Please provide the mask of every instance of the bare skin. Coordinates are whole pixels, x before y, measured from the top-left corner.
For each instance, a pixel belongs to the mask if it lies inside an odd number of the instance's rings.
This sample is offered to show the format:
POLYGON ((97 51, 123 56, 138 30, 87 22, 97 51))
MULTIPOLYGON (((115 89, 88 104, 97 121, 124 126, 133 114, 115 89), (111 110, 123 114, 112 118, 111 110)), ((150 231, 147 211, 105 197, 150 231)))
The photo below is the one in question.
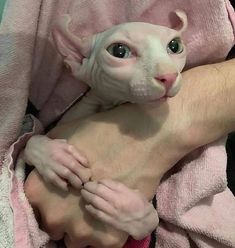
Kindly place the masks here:
MULTIPOLYGON (((97 180, 110 174, 112 179, 118 179, 131 188, 137 188, 150 199, 154 192, 163 174, 185 155, 199 146, 209 143, 235 129, 235 118, 234 114, 235 104, 234 60, 222 63, 195 68, 183 74, 185 82, 182 90, 175 98, 169 99, 168 103, 162 104, 158 107, 147 106, 142 108, 134 105, 124 105, 114 110, 84 120, 78 128, 76 121, 58 127, 51 132, 51 137, 64 138, 70 137, 69 142, 85 152, 91 163, 92 179, 97 180), (120 172, 119 168, 125 168, 125 173, 120 172), (109 168, 116 169, 110 173, 109 168), (108 170, 104 171, 107 166, 108 170)), ((88 226, 89 220, 79 209, 77 197, 74 193, 70 194, 64 193, 44 183, 37 175, 32 173, 26 183, 26 193, 33 207, 40 212, 43 228, 55 238, 61 238, 65 235, 69 247, 81 240, 85 235, 84 244, 90 244, 96 247, 110 247, 110 242, 114 242, 112 247, 121 247, 127 237, 122 232, 118 232, 104 224, 92 221, 93 227, 88 226), (64 205, 67 211, 60 211, 64 205), (51 204, 47 204, 49 196, 51 204), (54 206, 62 206, 58 210, 54 206), (111 235, 117 235, 117 240, 111 235), (76 222, 76 226, 70 224, 76 222), (107 233, 105 227, 109 228, 107 233)))
MULTIPOLYGON (((120 181, 132 189, 137 189, 150 200, 153 196, 162 176, 168 168, 160 162, 160 154, 155 150, 160 143, 156 142, 157 135, 157 131, 161 128, 155 117, 154 110, 156 106, 146 106, 144 108, 127 104, 113 110, 111 115, 106 112, 98 114, 85 120, 81 120, 58 126, 49 133, 50 137, 55 138, 68 139, 68 142, 80 150, 84 151, 86 157, 89 157, 89 161, 92 172, 92 180, 96 181, 103 178, 111 178, 120 181), (132 127, 132 123, 136 123, 135 128, 132 127), (159 167, 155 162, 159 161, 159 167), (143 126, 146 128, 143 133, 143 126), (86 134, 89 133, 89 138, 86 134)), ((127 234, 113 229, 108 225, 97 222, 92 219, 87 217, 87 214, 83 215, 82 212, 87 213, 84 209, 84 203, 78 193, 64 193, 55 187, 45 183, 33 172, 29 177, 26 183, 26 193, 33 207, 37 205, 41 216, 45 214, 48 217, 41 217, 42 227, 54 238, 59 239, 63 237, 64 233, 68 233, 70 239, 65 238, 68 247, 73 247, 72 242, 77 243, 77 239, 83 248, 86 245, 91 245, 95 247, 103 247, 102 233, 107 238, 109 233, 113 234, 117 237, 122 237, 120 244, 116 247, 121 247, 127 238, 127 234), (69 215, 65 217, 66 224, 56 228, 54 223, 47 224, 54 218, 58 218, 58 213, 54 217, 55 204, 41 207, 40 202, 46 202, 51 192, 56 199, 56 206, 60 206, 60 210, 65 208, 61 207, 66 203, 66 208, 69 215), (75 236, 71 230, 67 230, 71 225, 67 224, 76 219, 76 227, 85 227, 100 231, 94 232, 82 243, 80 239, 83 232, 77 231, 75 236), (74 209, 74 201, 79 202, 76 206, 76 212, 74 209), (62 227, 66 228, 62 231, 57 231, 62 227), (43 194, 36 193, 37 191, 44 192, 43 194), (95 235, 95 245, 93 242, 95 235), (57 193, 56 197, 53 192, 57 193), (66 201, 63 200, 66 196, 66 201)), ((167 104, 163 110, 167 114, 167 104)), ((166 116, 162 114, 162 121, 166 116)), ((71 188, 69 192, 75 192, 71 188)))
MULTIPOLYGON (((63 116, 58 124, 70 122, 77 118, 82 119, 87 116, 92 115, 103 110, 107 110, 126 102, 132 102, 142 104, 151 102, 155 102, 164 97, 176 95, 180 88, 182 79, 181 72, 185 64, 186 58, 186 49, 180 37, 187 26, 187 18, 185 13, 181 11, 176 11, 175 15, 179 18, 180 24, 177 29, 171 29, 166 27, 144 23, 129 22, 115 26, 101 33, 95 34, 94 36, 81 39, 68 28, 72 18, 68 15, 63 15, 53 29, 52 33, 57 49, 62 56, 65 64, 69 67, 73 76, 77 79, 88 84, 91 88, 84 97, 70 108, 63 116), (114 52, 119 41, 123 40, 123 46, 124 55, 120 57, 114 52), (178 49, 171 49, 172 42, 177 44, 178 49)), ((85 157, 80 155, 78 150, 66 145, 65 140, 53 141, 48 138, 46 139, 41 136, 37 144, 35 136, 29 140, 25 150, 25 160, 36 167, 39 173, 43 177, 45 181, 52 183, 67 191, 67 186, 65 179, 75 188, 80 189, 82 184, 87 182, 89 178, 89 164, 85 157)))

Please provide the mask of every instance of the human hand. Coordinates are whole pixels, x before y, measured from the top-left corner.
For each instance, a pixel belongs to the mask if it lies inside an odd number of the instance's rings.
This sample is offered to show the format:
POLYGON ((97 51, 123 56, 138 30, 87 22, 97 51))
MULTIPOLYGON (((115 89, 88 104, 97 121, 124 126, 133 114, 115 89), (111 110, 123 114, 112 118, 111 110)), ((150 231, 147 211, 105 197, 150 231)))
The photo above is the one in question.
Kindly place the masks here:
POLYGON ((134 190, 129 188, 122 183, 107 179, 104 179, 97 182, 90 182, 86 183, 81 191, 81 196, 85 199, 86 203, 85 207, 88 212, 96 218, 105 223, 112 225, 113 227, 126 232, 130 235, 136 240, 140 240, 147 236, 155 229, 158 224, 159 220, 158 215, 152 204, 149 202, 139 190, 134 190))
MULTIPOLYGON (((178 147, 177 142, 173 142, 172 136, 178 141, 178 137, 174 135, 176 127, 175 123, 182 124, 178 120, 178 115, 173 111, 169 112, 166 104, 163 104, 158 107, 152 106, 141 107, 137 105, 125 104, 111 111, 103 112, 83 120, 75 121, 58 126, 53 129, 52 138, 65 138, 79 150, 84 150, 86 155, 89 159, 90 168, 92 169, 92 179, 98 181, 104 178, 111 178, 120 181, 131 188, 139 189, 145 195, 148 200, 151 200, 154 194, 162 176, 175 162, 178 157, 178 147), (171 121, 175 119, 177 122, 171 121)), ((69 192, 62 193, 58 188, 43 182, 47 187, 43 189, 39 188, 29 195, 29 193, 35 185, 35 179, 33 179, 27 189, 26 194, 32 206, 40 216, 39 220, 41 228, 47 232, 52 239, 60 239, 64 237, 67 247, 72 247, 78 244, 82 248, 86 245, 90 245, 94 247, 122 247, 126 240, 128 234, 96 219, 85 209, 85 202, 78 191, 79 195, 72 194, 74 188, 69 188, 69 192), (111 243, 119 245, 106 245, 111 243)), ((130 234, 134 236, 129 229, 130 234)))
POLYGON ((40 224, 40 228, 48 234, 52 240, 59 240, 64 239, 67 248, 83 248, 87 247, 100 248, 122 248, 128 236, 125 232, 117 230, 109 225, 101 223, 92 217, 84 208, 84 201, 80 195, 80 191, 70 187, 69 192, 61 191, 59 188, 45 182, 35 169, 28 176, 24 185, 25 194, 34 211, 36 217, 40 224))
POLYGON ((29 164, 31 164, 35 166, 40 174, 44 179, 45 181, 53 184, 66 191, 68 190, 68 183, 75 188, 80 189, 82 184, 88 181, 91 176, 91 172, 89 167, 88 160, 72 145, 68 144, 65 139, 51 139, 46 136, 39 135, 31 137, 28 142, 25 149, 24 153, 25 161, 29 164))

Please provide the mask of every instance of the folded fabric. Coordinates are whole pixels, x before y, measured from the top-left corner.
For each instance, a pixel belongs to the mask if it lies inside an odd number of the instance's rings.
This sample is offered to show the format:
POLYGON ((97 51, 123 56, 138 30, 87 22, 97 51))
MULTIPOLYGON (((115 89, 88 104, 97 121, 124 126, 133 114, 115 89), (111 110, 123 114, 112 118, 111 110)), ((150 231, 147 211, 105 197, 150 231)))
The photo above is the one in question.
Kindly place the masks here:
MULTIPOLYGON (((50 1, 42 0, 35 1, 27 0, 8 0, 4 12, 4 16, 0 28, 0 171, 0 184, 1 188, 0 199, 0 247, 31 248, 48 246, 49 237, 39 229, 23 191, 24 166, 20 154, 29 137, 35 133, 41 132, 38 122, 31 117, 32 124, 30 132, 20 135, 28 97, 39 111, 39 118, 44 127, 56 120, 68 107, 84 93, 86 86, 80 82, 74 80, 62 65, 62 60, 56 52, 51 41, 50 32, 51 26, 61 13, 68 13, 72 16, 73 22, 71 27, 73 31, 81 36, 87 36, 105 29, 115 24, 130 21, 143 21, 172 27, 172 22, 169 13, 177 9, 183 9, 189 16, 189 28, 185 34, 184 39, 188 47, 188 59, 187 68, 202 64, 221 61, 225 58, 234 43, 234 12, 228 1, 220 0, 195 1, 177 0, 172 1, 160 0, 65 0, 50 1)), ((185 162, 183 168, 163 181, 157 192, 159 215, 161 219, 157 234, 157 247, 235 247, 234 236, 234 208, 234 198, 226 187, 225 174, 225 152, 223 145, 214 143, 206 147, 198 158, 185 162)))
POLYGON ((157 231, 158 243, 158 247, 194 247, 193 244, 197 247, 235 247, 235 220, 233 217, 235 213, 235 199, 233 195, 227 187, 226 174, 226 154, 224 144, 224 139, 218 142, 202 148, 196 158, 191 153, 187 158, 186 165, 182 162, 179 167, 177 172, 171 175, 161 183, 157 191, 158 201, 158 213, 161 220, 157 231), (188 161, 192 157, 192 161, 188 161))

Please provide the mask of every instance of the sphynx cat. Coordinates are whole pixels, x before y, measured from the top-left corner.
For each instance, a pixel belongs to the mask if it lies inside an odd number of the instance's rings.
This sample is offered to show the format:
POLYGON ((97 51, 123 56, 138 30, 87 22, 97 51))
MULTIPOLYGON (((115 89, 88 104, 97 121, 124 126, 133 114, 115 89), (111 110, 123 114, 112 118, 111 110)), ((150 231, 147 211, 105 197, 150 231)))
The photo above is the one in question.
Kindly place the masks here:
MULTIPOLYGON (((169 97, 175 96, 181 87, 181 73, 186 61, 186 49, 180 37, 187 27, 187 17, 183 11, 175 11, 181 23, 180 27, 173 29, 153 24, 138 22, 126 23, 115 26, 103 32, 87 38, 80 38, 69 30, 70 19, 69 15, 64 15, 55 26, 52 33, 57 49, 63 57, 65 65, 70 68, 74 77, 88 84, 91 88, 82 99, 77 103, 64 115, 59 124, 67 123, 93 114, 99 111, 107 110, 127 102, 138 104, 158 105, 169 97)), ((27 163, 35 166, 45 181, 55 184, 62 189, 67 190, 69 185, 79 189, 83 188, 80 193, 87 203, 86 207, 87 211, 100 220, 128 233, 136 239, 141 239, 150 233, 158 223, 156 211, 144 196, 138 192, 112 180, 102 180, 98 182, 92 181, 92 175, 90 171, 88 158, 65 140, 55 139, 44 136, 34 136, 29 141, 25 150, 25 159, 27 163), (134 221, 125 221, 132 215, 133 209, 125 208, 126 214, 121 217, 121 211, 114 206, 114 200, 122 194, 128 207, 131 201, 142 208, 141 216, 149 217, 144 226, 134 221), (102 188, 102 190, 97 191, 97 187, 102 188)), ((53 130, 49 136, 53 138, 53 130)))

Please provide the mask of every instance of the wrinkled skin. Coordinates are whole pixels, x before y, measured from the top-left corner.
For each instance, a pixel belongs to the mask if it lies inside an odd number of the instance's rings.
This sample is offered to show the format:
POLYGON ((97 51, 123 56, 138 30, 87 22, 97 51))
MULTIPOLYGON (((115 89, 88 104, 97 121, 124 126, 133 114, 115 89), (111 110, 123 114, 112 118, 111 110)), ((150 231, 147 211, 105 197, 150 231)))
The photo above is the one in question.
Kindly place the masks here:
POLYGON ((62 118, 62 122, 86 116, 96 112, 102 109, 106 110, 125 102, 140 103, 138 104, 153 102, 165 97, 172 97, 177 94, 181 86, 182 81, 181 72, 184 67, 186 60, 186 49, 181 37, 187 26, 187 17, 183 11, 175 11, 182 25, 175 29, 143 22, 132 22, 120 24, 110 28, 103 32, 94 35, 90 37, 79 37, 70 31, 69 26, 71 20, 69 15, 63 15, 59 20, 53 29, 53 37, 58 51, 62 56, 66 65, 71 69, 71 72, 75 78, 88 84, 91 87, 89 93, 62 118), (174 44, 172 48, 172 41, 174 44))
POLYGON ((31 137, 26 146, 24 152, 24 158, 26 163, 36 166, 39 173, 43 178, 47 182, 52 183, 65 191, 68 191, 68 182, 75 188, 80 189, 83 182, 87 182, 91 176, 91 173, 89 168, 89 164, 86 158, 82 154, 82 152, 77 150, 74 146, 68 144, 67 140, 63 139, 51 139, 44 135, 36 135, 31 137))
POLYGON ((80 196, 79 192, 75 192, 72 188, 69 192, 63 192, 59 189, 43 181, 39 174, 34 170, 29 176, 25 184, 26 194, 34 210, 42 229, 46 231, 53 240, 59 240, 63 238, 67 248, 83 248, 89 246, 100 248, 107 248, 109 247, 118 248, 122 247, 126 240, 127 234, 123 232, 115 230, 115 229, 108 225, 103 224, 91 217, 84 209, 84 202, 80 196))
MULTIPOLYGON (((129 117, 129 106, 125 105, 117 109, 113 110, 113 114, 108 117, 103 113, 98 114, 83 121, 76 121, 56 127, 49 135, 54 138, 68 138, 69 142, 79 149, 83 147, 86 156, 90 158, 90 164, 92 172, 92 180, 98 180, 104 178, 111 178, 120 181, 129 187, 138 190, 150 200, 154 194, 161 177, 170 168, 160 162, 160 154, 156 152, 157 144, 157 130, 161 128, 155 118, 154 113, 142 111, 139 107, 132 109, 132 115, 129 117), (125 114, 120 117, 114 111, 123 111, 125 114), (137 123, 134 130, 132 126, 132 122, 137 123), (155 164, 158 160, 160 164, 155 164), (112 140, 116 141, 115 145, 112 140), (103 137, 106 137, 105 142, 103 137)), ((41 227, 50 234, 52 238, 57 239, 65 238, 66 243, 68 247, 79 247, 78 244, 84 247, 91 245, 98 248, 105 247, 122 247, 127 238, 127 234, 123 232, 115 230, 110 226, 99 222, 90 217, 87 214, 84 208, 84 203, 79 195, 80 193, 73 190, 67 193, 61 191, 55 187, 46 183, 38 176, 34 170, 27 179, 25 186, 26 194, 35 211, 38 215, 41 222, 41 227), (110 242, 114 243, 110 246, 110 242)), ((164 109, 162 117, 157 119, 162 122, 167 109, 164 109)), ((159 153, 163 148, 163 144, 160 145, 159 153)))
MULTIPOLYGON (((53 29, 53 37, 58 50, 63 57, 66 65, 71 68, 71 71, 74 77, 86 83, 90 86, 90 91, 64 115, 60 122, 63 123, 87 116, 91 115, 101 110, 106 110, 125 102, 131 102, 141 104, 152 104, 156 102, 160 99, 164 100, 168 97, 172 97, 177 94, 181 86, 181 72, 185 64, 186 58, 186 50, 184 45, 180 38, 187 26, 187 18, 184 12, 180 11, 175 11, 182 25, 175 29, 152 24, 139 22, 125 23, 112 27, 105 31, 95 35, 81 39, 69 30, 70 17, 67 15, 62 16, 53 29), (121 50, 119 51, 123 57, 117 57, 114 51, 117 44, 121 45, 121 50)), ((25 161, 29 164, 33 164, 46 181, 54 184, 64 190, 67 190, 67 185, 64 179, 77 189, 81 188, 82 183, 86 183, 90 177, 88 158, 83 156, 83 148, 78 151, 62 140, 54 140, 39 138, 38 143, 31 141, 37 139, 33 137, 28 143, 25 150, 25 161)))
POLYGON ((92 181, 85 184, 83 189, 81 190, 81 194, 83 198, 86 202, 85 208, 90 214, 104 223, 112 225, 113 227, 126 232, 136 240, 141 240, 146 237, 154 230, 155 230, 159 222, 158 216, 157 212, 151 202, 149 202, 145 196, 138 190, 134 190, 126 186, 122 183, 109 179, 104 179, 97 182, 92 181))
MULTIPOLYGON (((64 58, 65 63, 70 67, 73 74, 77 79, 87 82, 92 90, 62 118, 61 123, 66 123, 77 118, 81 118, 94 113, 101 109, 105 110, 124 102, 143 103, 153 104, 162 98, 175 96, 181 85, 181 72, 185 64, 186 54, 183 42, 179 42, 179 48, 173 53, 168 45, 178 40, 187 25, 187 18, 183 12, 177 10, 176 14, 182 22, 181 28, 175 30, 169 28, 146 23, 127 23, 116 26, 104 32, 88 38, 80 39, 71 33, 68 26, 70 21, 69 16, 62 18, 52 33, 58 49, 64 58), (119 44, 127 49, 127 57, 121 58, 114 56, 112 47, 119 44)), ((104 151, 96 146, 93 150, 90 140, 83 136, 81 130, 71 133, 71 129, 55 129, 53 138, 59 138, 68 139, 68 143, 72 145, 79 151, 85 151, 85 157, 75 151, 71 153, 72 146, 51 141, 46 141, 45 144, 54 143, 58 145, 60 149, 56 152, 56 156, 49 154, 48 165, 43 168, 38 164, 47 164, 39 162, 34 164, 47 183, 54 180, 54 184, 68 191, 66 183, 63 179, 67 179, 71 185, 77 188, 81 187, 82 182, 86 183, 91 176, 91 180, 98 180, 102 178, 110 178, 121 181, 129 187, 122 187, 121 195, 127 196, 122 198, 113 189, 113 201, 107 196, 108 202, 112 205, 113 210, 107 210, 114 216, 121 215, 121 222, 115 226, 138 238, 137 232, 131 230, 130 225, 141 231, 143 225, 139 225, 140 221, 135 223, 135 219, 140 218, 140 212, 142 220, 145 214, 154 223, 159 223, 156 214, 151 215, 147 213, 154 213, 142 196, 143 192, 147 197, 149 201, 152 197, 159 181, 159 173, 144 168, 154 168, 153 155, 150 151, 145 157, 142 153, 143 149, 151 151, 153 140, 150 135, 144 147, 135 137, 129 135, 125 136, 124 142, 132 144, 133 147, 137 148, 134 161, 131 153, 121 149, 121 154, 112 154, 118 150, 112 139, 104 151), (115 214, 115 197, 119 199, 118 214, 115 214), (125 198, 129 195, 130 202, 136 200, 136 204, 129 205, 125 198), (131 191, 127 188, 140 189, 140 192, 131 191), (112 157, 108 154, 107 147, 111 148, 112 157), (131 211, 124 211, 125 208, 138 213, 131 215, 131 211), (89 157, 89 167, 87 162, 83 162, 89 157), (130 162, 128 170, 124 170, 130 162), (49 163, 50 158, 53 162, 49 163), (131 222, 127 225, 130 218, 131 222), (124 221, 127 217, 128 221, 124 221)), ((85 209, 95 216, 99 216, 98 212, 104 205, 97 204, 98 196, 102 195, 97 190, 101 184, 93 184, 93 189, 89 188, 89 182, 82 191, 83 197, 91 206, 85 209), (94 196, 97 201, 94 203, 94 196), (91 207, 97 206, 97 209, 91 207)), ((105 245, 98 242, 94 231, 93 237, 84 241, 84 246, 79 238, 81 247, 88 245, 100 247, 105 245)), ((67 233, 64 238, 70 248, 76 237, 69 231, 64 230, 58 237, 63 238, 63 232, 67 233)), ((87 214, 82 216, 89 226, 94 226, 87 214)), ((155 227, 150 221, 148 226, 146 235, 155 227)), ((79 204, 84 211, 84 203, 78 194, 79 204)), ((123 243, 127 236, 122 233, 122 237, 119 241, 123 243)), ((113 233, 113 228, 108 227, 106 231, 113 233)), ((109 189, 105 184, 105 193, 106 197, 109 189)), ((26 193, 29 188, 30 176, 26 188, 26 193)), ((63 226, 68 227, 73 218, 63 226)), ((112 136, 104 134, 105 139, 112 136)), ((108 219, 102 212, 103 219, 108 219)), ((109 220, 105 223, 115 224, 109 220)), ((33 194, 28 194, 30 199, 33 194)), ((68 198, 73 198, 71 193, 68 198)), ((150 133, 155 134, 152 129, 150 133)), ((103 223, 103 227, 108 225, 103 223)), ((114 243, 111 247, 115 247, 114 243)))

